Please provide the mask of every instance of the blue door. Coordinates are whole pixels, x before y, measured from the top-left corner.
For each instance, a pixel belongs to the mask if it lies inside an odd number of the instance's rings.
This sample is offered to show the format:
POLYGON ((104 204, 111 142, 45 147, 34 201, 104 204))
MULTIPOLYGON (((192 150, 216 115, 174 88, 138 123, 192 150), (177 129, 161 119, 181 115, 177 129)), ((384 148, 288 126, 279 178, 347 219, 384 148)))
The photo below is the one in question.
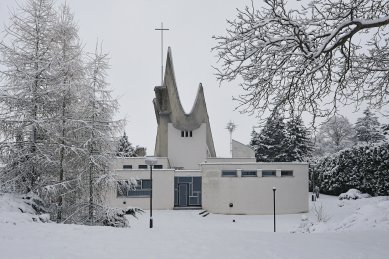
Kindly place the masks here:
POLYGON ((188 184, 186 183, 182 183, 184 184, 178 184, 178 191, 179 195, 178 196, 178 202, 180 207, 184 207, 188 206, 188 198, 189 200, 188 191, 188 184))

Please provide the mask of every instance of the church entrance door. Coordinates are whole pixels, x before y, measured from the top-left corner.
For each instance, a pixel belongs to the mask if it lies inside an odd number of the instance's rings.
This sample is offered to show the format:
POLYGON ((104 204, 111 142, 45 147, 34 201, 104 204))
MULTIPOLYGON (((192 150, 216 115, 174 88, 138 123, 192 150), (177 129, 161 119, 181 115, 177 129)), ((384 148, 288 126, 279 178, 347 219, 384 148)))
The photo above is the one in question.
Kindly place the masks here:
POLYGON ((188 194, 189 184, 185 183, 182 183, 178 184, 178 194, 179 192, 178 199, 179 200, 178 202, 180 207, 187 207, 188 205, 189 196, 188 194))

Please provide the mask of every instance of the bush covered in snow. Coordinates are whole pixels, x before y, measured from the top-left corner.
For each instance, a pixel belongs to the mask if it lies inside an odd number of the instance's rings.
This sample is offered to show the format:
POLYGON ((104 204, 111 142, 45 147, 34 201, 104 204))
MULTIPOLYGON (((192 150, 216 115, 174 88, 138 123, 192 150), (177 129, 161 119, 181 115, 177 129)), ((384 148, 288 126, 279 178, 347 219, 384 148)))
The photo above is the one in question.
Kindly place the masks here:
POLYGON ((365 193, 361 193, 359 190, 355 189, 351 189, 344 193, 340 194, 338 198, 339 198, 339 200, 347 199, 348 200, 354 200, 364 198, 370 198, 371 196, 369 194, 365 193))
POLYGON ((31 194, 27 194, 23 195, 7 193, 0 193, 0 222, 8 223, 31 222, 49 222, 50 217, 46 210, 45 206, 43 202, 38 196, 31 194))
POLYGON ((316 185, 320 185, 320 191, 325 194, 336 195, 346 192, 350 189, 356 189, 374 196, 377 195, 389 195, 389 143, 381 143, 381 144, 362 146, 357 146, 320 159, 315 166, 315 179, 317 176, 317 181, 316 185))
POLYGON ((115 208, 107 208, 102 219, 102 223, 104 226, 119 227, 128 227, 129 225, 128 218, 127 220, 126 215, 130 215, 136 218, 136 214, 139 213, 143 213, 143 210, 142 210, 138 208, 129 208, 125 209, 115 208))

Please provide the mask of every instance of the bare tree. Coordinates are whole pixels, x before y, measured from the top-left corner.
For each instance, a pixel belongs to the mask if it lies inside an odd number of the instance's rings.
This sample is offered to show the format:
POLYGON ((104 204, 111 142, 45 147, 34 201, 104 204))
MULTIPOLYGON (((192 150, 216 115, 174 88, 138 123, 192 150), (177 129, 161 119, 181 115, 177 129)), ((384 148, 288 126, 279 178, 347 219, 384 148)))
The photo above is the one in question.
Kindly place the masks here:
POLYGON ((352 146, 353 142, 352 140, 354 133, 352 126, 346 117, 342 116, 332 116, 327 122, 323 123, 316 138, 317 139, 316 146, 316 154, 319 155, 330 154, 328 153, 336 152, 348 147, 352 146))
POLYGON ((8 189, 21 192, 35 191, 41 187, 44 174, 52 169, 54 165, 52 157, 53 148, 48 137, 52 129, 50 122, 53 115, 52 108, 53 86, 54 78, 52 66, 55 59, 53 34, 56 16, 52 0, 30 0, 20 7, 20 11, 11 13, 10 24, 5 29, 5 38, 0 44, 1 65, 5 68, 0 71, 4 80, 0 88, 0 129, 3 135, 3 139, 0 143, 1 160, 6 165, 0 177, 1 187, 6 185, 8 189))
POLYGON ((111 96, 111 90, 107 88, 109 85, 106 79, 108 67, 108 54, 102 52, 102 50, 98 50, 97 44, 95 52, 88 55, 89 61, 87 65, 87 84, 83 90, 85 99, 81 104, 81 116, 84 124, 84 128, 80 137, 84 141, 81 146, 85 148, 85 154, 82 156, 84 172, 82 176, 83 185, 81 186, 83 195, 79 201, 87 206, 86 222, 89 224, 99 224, 97 215, 104 211, 105 193, 117 187, 117 181, 114 177, 112 163, 116 156, 114 139, 116 134, 121 130, 122 121, 114 120, 115 113, 118 108, 118 103, 116 99, 111 96))
POLYGON ((287 9, 286 0, 264 0, 265 6, 257 11, 253 6, 238 11, 236 19, 228 21, 227 36, 216 36, 217 45, 213 49, 217 54, 220 67, 216 68, 218 81, 232 81, 239 77, 243 79, 242 87, 245 93, 237 97, 241 110, 248 112, 258 112, 259 116, 268 111, 287 110, 292 115, 300 115, 304 110, 313 115, 313 124, 316 117, 325 117, 335 114, 339 104, 359 104, 366 101, 371 106, 378 109, 388 103, 389 79, 389 41, 388 37, 389 11, 389 2, 382 0, 326 0, 322 1, 314 0, 307 5, 296 9, 287 9))

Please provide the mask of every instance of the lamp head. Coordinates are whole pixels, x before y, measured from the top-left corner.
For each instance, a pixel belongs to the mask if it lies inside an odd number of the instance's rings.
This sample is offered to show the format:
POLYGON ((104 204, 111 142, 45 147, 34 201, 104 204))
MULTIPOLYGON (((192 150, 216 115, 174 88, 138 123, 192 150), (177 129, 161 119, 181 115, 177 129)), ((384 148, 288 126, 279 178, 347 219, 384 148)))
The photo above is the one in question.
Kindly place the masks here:
POLYGON ((155 165, 158 161, 155 157, 147 157, 145 160, 145 164, 150 165, 148 166, 152 165, 155 165))

